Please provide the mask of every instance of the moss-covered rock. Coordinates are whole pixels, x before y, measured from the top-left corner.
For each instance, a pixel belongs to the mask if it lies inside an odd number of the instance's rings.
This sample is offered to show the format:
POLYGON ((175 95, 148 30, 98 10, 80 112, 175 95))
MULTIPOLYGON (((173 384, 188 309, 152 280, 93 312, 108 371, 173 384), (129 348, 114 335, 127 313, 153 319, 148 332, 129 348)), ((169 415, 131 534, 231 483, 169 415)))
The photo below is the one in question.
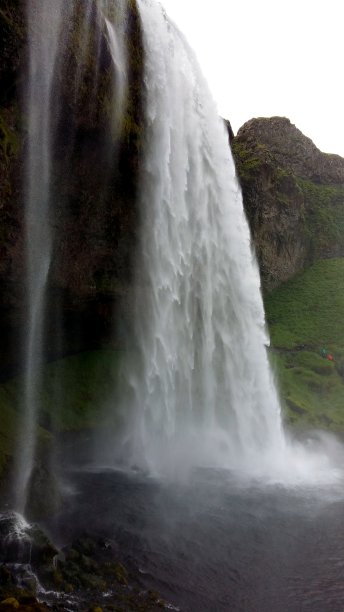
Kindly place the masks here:
MULTIPOLYGON (((47 547, 54 553, 53 562, 51 556, 32 558, 31 569, 38 577, 41 585, 45 588, 49 606, 36 600, 36 582, 28 586, 28 565, 18 566, 2 564, 0 568, 0 610, 9 610, 11 605, 20 611, 41 611, 51 609, 61 610, 69 606, 71 596, 74 608, 84 612, 92 610, 116 610, 125 612, 129 610, 147 612, 166 608, 167 604, 163 601, 158 593, 141 588, 138 570, 133 568, 129 571, 118 557, 116 543, 90 534, 83 534, 57 555, 53 546, 47 547)), ((40 538, 49 545, 47 538, 40 531, 40 538)), ((39 597, 44 600, 44 592, 39 597)))
POLYGON ((319 259, 342 256, 344 252, 344 160, 338 156, 321 153, 313 143, 284 117, 252 119, 241 128, 231 144, 243 192, 244 204, 259 262, 264 290, 270 291, 319 259))

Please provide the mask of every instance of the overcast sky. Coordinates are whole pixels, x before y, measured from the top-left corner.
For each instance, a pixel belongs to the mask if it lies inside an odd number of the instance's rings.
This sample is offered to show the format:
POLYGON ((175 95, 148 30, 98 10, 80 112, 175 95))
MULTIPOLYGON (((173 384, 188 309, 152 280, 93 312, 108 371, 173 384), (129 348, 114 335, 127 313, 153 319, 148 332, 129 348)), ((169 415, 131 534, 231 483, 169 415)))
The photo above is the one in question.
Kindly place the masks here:
POLYGON ((168 14, 184 33, 195 51, 218 106, 220 114, 231 121, 234 131, 251 118, 261 116, 267 117, 277 115, 286 116, 323 151, 337 153, 344 157, 344 0, 245 0, 160 0, 168 14))

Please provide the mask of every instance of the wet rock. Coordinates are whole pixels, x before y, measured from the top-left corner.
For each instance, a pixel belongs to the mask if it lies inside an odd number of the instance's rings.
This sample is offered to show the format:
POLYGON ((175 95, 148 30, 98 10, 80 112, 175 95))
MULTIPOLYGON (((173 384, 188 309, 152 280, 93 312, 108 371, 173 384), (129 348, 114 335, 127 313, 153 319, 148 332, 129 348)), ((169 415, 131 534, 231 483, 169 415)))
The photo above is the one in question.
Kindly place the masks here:
MULTIPOLYGON (((79 52, 83 44, 86 3, 82 0, 75 0, 68 29, 69 37, 66 45, 62 45, 56 68, 54 105, 57 126, 53 156, 52 191, 55 202, 53 209, 54 246, 46 298, 48 340, 45 344, 46 355, 50 358, 100 346, 112 336, 115 310, 120 308, 125 318, 125 303, 132 276, 132 265, 139 219, 135 203, 141 152, 144 138, 143 88, 143 51, 140 19, 135 1, 130 2, 122 27, 128 49, 128 95, 121 133, 115 141, 110 137, 114 94, 113 67, 107 34, 103 26, 98 40, 99 21, 94 3, 91 13, 89 39, 83 56, 79 52), (95 96, 94 83, 98 83, 95 96)), ((25 90, 27 62, 26 2, 22 0, 2 0, 0 15, 0 48, 2 60, 0 70, 0 327, 1 338, 0 357, 2 380, 22 368, 22 351, 18 349, 18 339, 22 339, 26 332, 25 276, 26 272, 23 204, 25 200, 25 144, 27 140, 25 108, 25 90)))
POLYGON ((16 82, 23 58, 22 53, 22 48, 25 41, 25 35, 24 2, 21 0, 2 0, 1 4, 0 19, 0 54, 2 59, 0 67, 0 103, 8 100, 16 94, 16 82))
MULTIPOLYGON (((39 566, 47 563, 51 563, 54 557, 58 552, 44 533, 37 525, 29 525, 20 514, 14 512, 10 512, 0 515, 0 563, 16 563, 36 565, 39 566)), ((3 575, 5 576, 7 569, 2 569, 3 575)), ((7 573, 7 580, 10 580, 10 574, 7 573)))
MULTIPOLYGON (((42 349, 43 361, 108 346, 118 348, 123 340, 131 304, 130 291, 139 219, 136 203, 136 196, 141 154, 144 139, 143 86, 143 50, 140 18, 135 0, 128 2, 128 10, 122 25, 128 49, 128 96, 121 132, 116 139, 112 137, 109 120, 112 115, 114 94, 113 66, 105 24, 96 15, 96 2, 92 3, 89 40, 81 62, 79 51, 83 43, 86 3, 82 0, 75 0, 68 29, 69 43, 61 46, 54 78, 54 115, 56 119, 51 182, 54 245, 45 300, 45 336, 42 349), (96 41, 95 28, 101 27, 100 37, 96 41), (80 78, 75 80, 77 63, 80 78), (120 330, 114 340, 114 328, 120 330), (75 84, 78 80, 80 87, 76 92, 75 84)), ((27 76, 26 0, 2 0, 0 15, 0 172, 0 380, 4 382, 23 372, 23 338, 27 336, 27 297, 25 227, 23 209, 27 195, 25 160, 27 140, 26 92, 27 76)), ((0 497, 3 501, 14 451, 22 398, 20 392, 6 389, 1 398, 0 443, 0 497)), ((58 501, 58 493, 51 473, 41 464, 34 469, 26 512, 35 520, 51 512, 58 501)), ((45 407, 43 402, 38 418, 41 426, 50 431, 54 430, 53 422, 47 422, 45 407)))
POLYGON ((61 500, 58 483, 53 471, 49 466, 48 460, 44 465, 42 458, 34 465, 28 485, 28 492, 25 511, 27 517, 31 520, 38 520, 53 514, 58 508, 61 500))
POLYGON ((234 137, 234 133, 233 129, 229 120, 225 119, 223 119, 228 135, 229 144, 231 145, 233 141, 234 137))
POLYGON ((15 609, 19 612, 45 612, 49 610, 49 609, 46 605, 42 604, 33 598, 24 598, 22 599, 19 595, 18 599, 11 597, 7 598, 0 603, 0 610, 4 612, 13 612, 15 609))
POLYGON ((2 608, 7 609, 5 608, 12 609, 18 609, 20 606, 19 602, 13 597, 9 597, 1 602, 0 605, 2 608))
MULTIPOLYGON (((119 611, 137 610, 150 612, 164 608, 165 604, 157 592, 143 590, 140 586, 139 572, 133 568, 128 570, 116 553, 117 547, 115 542, 88 533, 81 536, 57 554, 53 555, 56 551, 44 534, 36 526, 29 526, 24 522, 18 522, 18 517, 7 516, 7 524, 11 532, 14 528, 22 534, 30 533, 33 544, 33 558, 31 563, 12 563, 0 566, 0 600, 15 600, 18 604, 17 610, 26 612, 43 611, 49 609, 58 610, 69 609, 81 612, 115 609, 119 611), (37 598, 41 599, 47 603, 40 603, 37 598)), ((0 610, 14 609, 8 601, 5 605, 0 604, 0 610)), ((3 523, 3 534, 6 531, 3 523)))
POLYGON ((5 563, 13 563, 17 562, 22 563, 29 563, 31 552, 31 539, 28 532, 30 528, 29 524, 18 514, 14 512, 8 512, 8 513, 0 515, 0 562, 5 563))

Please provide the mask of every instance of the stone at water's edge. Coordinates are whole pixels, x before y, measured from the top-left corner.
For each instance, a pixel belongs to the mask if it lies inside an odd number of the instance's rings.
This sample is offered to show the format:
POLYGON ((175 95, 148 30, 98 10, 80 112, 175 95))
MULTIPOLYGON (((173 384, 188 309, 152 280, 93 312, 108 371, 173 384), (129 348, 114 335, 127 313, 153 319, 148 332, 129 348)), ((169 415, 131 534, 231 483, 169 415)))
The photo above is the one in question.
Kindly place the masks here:
POLYGON ((27 523, 21 516, 14 512, 8 512, 0 515, 0 562, 3 564, 14 563, 31 564, 34 566, 47 564, 51 563, 58 551, 49 540, 45 534, 38 526, 27 523))
POLYGON ((344 161, 341 157, 320 152, 310 139, 303 135, 286 117, 252 119, 241 128, 231 144, 243 193, 245 209, 250 225, 259 262, 264 289, 270 291, 319 259, 332 258, 344 255, 344 161))
POLYGON ((164 608, 165 604, 157 593, 141 588, 138 568, 131 568, 130 574, 121 561, 116 542, 89 533, 79 537, 61 551, 56 548, 45 534, 38 526, 26 523, 23 518, 12 512, 0 516, 0 610, 17 610, 25 612, 68 609, 77 611, 100 609, 105 605, 109 609, 116 606, 117 610, 132 610, 151 611, 164 608))

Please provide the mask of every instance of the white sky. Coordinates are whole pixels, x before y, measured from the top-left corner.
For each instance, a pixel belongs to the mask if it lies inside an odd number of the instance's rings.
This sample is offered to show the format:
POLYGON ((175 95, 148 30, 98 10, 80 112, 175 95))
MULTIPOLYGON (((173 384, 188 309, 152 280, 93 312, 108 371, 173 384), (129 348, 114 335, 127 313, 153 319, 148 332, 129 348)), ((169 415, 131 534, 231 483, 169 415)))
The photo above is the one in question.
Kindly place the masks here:
POLYGON ((169 15, 183 32, 196 53, 200 64, 207 79, 221 115, 230 120, 235 133, 248 120, 254 117, 286 116, 323 151, 344 155, 344 0, 197 0, 160 0, 169 15))

